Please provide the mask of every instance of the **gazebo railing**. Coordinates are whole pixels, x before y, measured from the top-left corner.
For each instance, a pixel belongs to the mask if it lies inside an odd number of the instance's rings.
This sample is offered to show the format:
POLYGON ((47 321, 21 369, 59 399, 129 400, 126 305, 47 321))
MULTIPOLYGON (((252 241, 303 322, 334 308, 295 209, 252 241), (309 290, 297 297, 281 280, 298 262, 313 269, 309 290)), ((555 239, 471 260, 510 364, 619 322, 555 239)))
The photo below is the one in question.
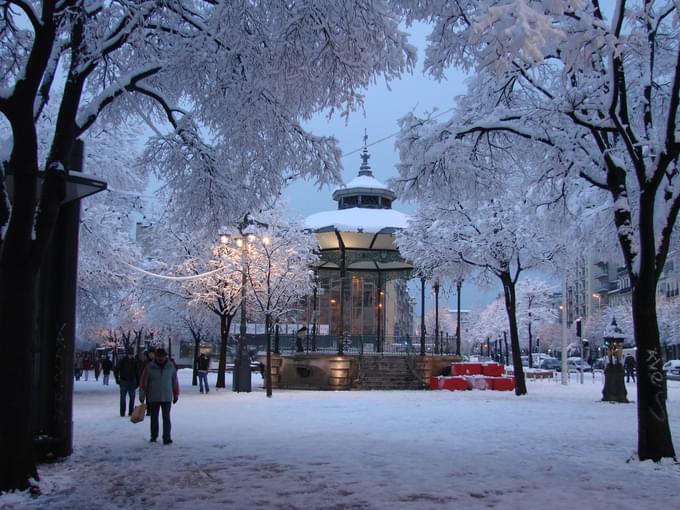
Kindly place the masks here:
MULTIPOLYGON (((379 343, 377 336, 355 335, 345 340, 343 347, 344 353, 349 354, 372 355, 392 355, 419 354, 421 349, 420 338, 416 337, 409 339, 403 336, 397 337, 389 336, 381 338, 379 343)), ((338 335, 317 335, 315 339, 310 335, 302 339, 303 353, 336 353, 338 349, 338 335)), ((449 338, 448 345, 445 339, 440 341, 441 345, 435 346, 435 336, 425 338, 425 351, 427 356, 455 354, 455 338, 449 338)), ((297 349, 296 337, 292 335, 279 335, 279 352, 283 354, 295 353, 297 349)), ((258 345, 258 349, 264 350, 265 344, 265 338, 261 339, 262 346, 258 345)), ((249 345, 253 344, 249 340, 249 345)))

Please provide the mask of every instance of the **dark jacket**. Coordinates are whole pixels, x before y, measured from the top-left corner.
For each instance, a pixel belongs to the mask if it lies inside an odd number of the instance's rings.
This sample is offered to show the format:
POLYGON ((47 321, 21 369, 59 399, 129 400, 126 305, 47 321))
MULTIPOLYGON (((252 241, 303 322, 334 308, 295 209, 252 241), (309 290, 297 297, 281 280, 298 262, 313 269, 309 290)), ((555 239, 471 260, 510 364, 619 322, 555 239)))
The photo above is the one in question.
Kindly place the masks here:
POLYGON ((206 355, 202 355, 198 357, 197 362, 197 370, 202 371, 208 371, 209 369, 210 360, 206 355))
POLYGON ((104 374, 105 375, 109 375, 112 369, 113 369, 113 365, 112 361, 108 358, 105 358, 102 362, 102 370, 104 374))
POLYGON ((155 360, 147 365, 142 375, 140 386, 140 400, 146 399, 149 402, 166 402, 175 401, 179 395, 179 388, 177 376, 177 371, 173 362, 168 359, 163 365, 159 365, 155 360))
POLYGON ((131 381, 138 383, 138 379, 137 362, 135 358, 130 358, 126 356, 118 362, 115 368, 114 373, 117 382, 124 381, 128 382, 131 381))

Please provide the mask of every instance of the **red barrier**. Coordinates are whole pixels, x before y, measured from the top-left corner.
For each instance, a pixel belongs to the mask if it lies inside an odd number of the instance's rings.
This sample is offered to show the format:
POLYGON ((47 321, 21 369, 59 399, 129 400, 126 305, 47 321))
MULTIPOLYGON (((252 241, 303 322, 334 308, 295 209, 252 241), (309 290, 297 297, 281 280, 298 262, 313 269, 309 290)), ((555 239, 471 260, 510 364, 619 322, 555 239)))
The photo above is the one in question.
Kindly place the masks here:
POLYGON ((497 377, 493 379, 493 389, 497 391, 511 391, 515 389, 515 381, 514 377, 497 377))
POLYGON ((503 375, 505 371, 504 365, 497 363, 484 363, 482 366, 482 374, 486 376, 494 377, 498 377, 503 375))
POLYGON ((431 377, 430 382, 430 386, 432 390, 440 390, 444 389, 451 390, 466 390, 470 389, 467 381, 464 377, 454 376, 449 377, 431 377))
POLYGON ((452 363, 452 367, 451 371, 452 375, 473 375, 482 374, 482 363, 467 362, 462 363, 452 363))
POLYGON ((444 389, 453 390, 468 390, 469 388, 467 381, 464 377, 458 377, 455 376, 451 377, 445 377, 443 387, 444 389))

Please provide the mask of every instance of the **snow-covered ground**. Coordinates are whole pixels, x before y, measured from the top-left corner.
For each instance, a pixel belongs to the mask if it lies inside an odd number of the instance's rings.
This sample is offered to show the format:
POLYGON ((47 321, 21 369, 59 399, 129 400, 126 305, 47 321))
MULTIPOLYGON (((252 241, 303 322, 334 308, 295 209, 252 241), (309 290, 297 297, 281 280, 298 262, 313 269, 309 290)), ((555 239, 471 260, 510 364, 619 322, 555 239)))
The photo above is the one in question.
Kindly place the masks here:
MULTIPOLYGON (((529 395, 519 398, 510 392, 388 391, 346 392, 276 391, 272 399, 266 399, 259 376, 253 376, 254 392, 236 395, 229 389, 202 395, 190 383, 190 371, 181 373, 182 393, 173 411, 173 445, 149 444, 148 419, 138 425, 118 416, 118 390, 116 385, 106 387, 92 380, 75 382, 75 453, 65 461, 40 467, 42 495, 34 500, 25 493, 0 495, 0 508, 98 509, 135 508, 243 509, 248 508, 313 509, 474 509, 478 508, 525 509, 597 508, 602 509, 680 508, 680 465, 670 461, 659 463, 632 461, 636 443, 636 405, 601 403, 601 380, 587 376, 582 386, 573 376, 568 387, 550 380, 528 382, 529 395)), ((668 405, 676 448, 680 448, 680 382, 670 381, 668 405)), ((629 399, 635 401, 635 385, 629 384, 629 399)))

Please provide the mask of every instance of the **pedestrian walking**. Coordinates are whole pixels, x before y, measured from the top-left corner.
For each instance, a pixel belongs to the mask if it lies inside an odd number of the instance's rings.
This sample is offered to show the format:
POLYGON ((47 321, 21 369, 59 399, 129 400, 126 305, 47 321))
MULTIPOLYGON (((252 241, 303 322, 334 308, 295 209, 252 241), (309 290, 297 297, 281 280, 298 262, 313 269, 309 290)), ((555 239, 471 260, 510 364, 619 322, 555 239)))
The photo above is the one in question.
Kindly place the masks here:
POLYGON ((630 382, 630 378, 634 383, 636 380, 636 362, 634 357, 629 353, 624 360, 624 367, 626 378, 626 382, 630 382))
POLYGON ((126 356, 119 361, 115 368, 114 373, 115 378, 120 390, 120 417, 125 416, 126 404, 126 398, 129 397, 129 401, 127 404, 128 412, 128 416, 131 414, 134 407, 136 393, 136 389, 138 385, 138 369, 136 360, 134 358, 134 352, 132 348, 126 349, 126 356))
POLYGON ((159 411, 162 411, 163 425, 162 436, 163 444, 172 444, 171 431, 171 421, 170 416, 171 406, 178 401, 179 387, 175 365, 169 361, 165 350, 161 348, 156 350, 154 361, 147 365, 142 375, 140 385, 140 401, 146 402, 151 411, 150 422, 150 442, 156 442, 159 434, 159 411))
MULTIPOLYGON (((144 371, 149 364, 154 361, 155 355, 155 347, 149 347, 144 353, 144 358, 141 362, 139 366, 139 379, 141 382, 141 377, 144 371)), ((146 409, 146 416, 150 416, 151 414, 150 408, 147 404, 146 409)), ((141 391, 140 396, 141 398, 141 391)))
POLYGON ((198 376, 200 393, 208 393, 209 391, 208 381, 207 377, 210 363, 210 359, 205 353, 201 353, 197 359, 197 374, 198 376))
POLYGON ((113 368, 113 364, 111 360, 106 355, 102 362, 102 367, 103 385, 109 385, 110 374, 113 368))
POLYGON ((81 353, 78 353, 76 356, 74 372, 75 380, 79 381, 82 375, 83 367, 83 362, 81 353))
POLYGON ((82 362, 83 378, 86 382, 87 381, 89 376, 89 371, 91 368, 91 361, 87 353, 83 353, 82 362))
POLYGON ((95 379, 98 383, 98 379, 101 371, 101 360, 99 356, 95 356, 93 366, 94 371, 95 379))

